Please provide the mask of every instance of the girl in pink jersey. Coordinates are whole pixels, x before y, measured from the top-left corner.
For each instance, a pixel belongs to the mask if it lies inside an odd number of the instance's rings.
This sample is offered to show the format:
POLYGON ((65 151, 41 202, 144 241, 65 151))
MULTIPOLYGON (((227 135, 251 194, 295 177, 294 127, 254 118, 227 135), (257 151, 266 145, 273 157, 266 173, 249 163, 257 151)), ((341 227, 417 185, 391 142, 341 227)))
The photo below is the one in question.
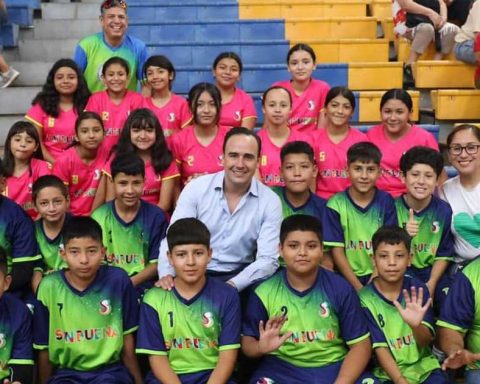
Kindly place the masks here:
POLYGON ((53 168, 53 173, 57 176, 69 187, 70 205, 70 210, 73 215, 84 216, 88 216, 92 211, 103 203, 105 199, 104 193, 97 193, 100 183, 102 170, 107 162, 109 154, 109 150, 102 145, 104 138, 104 129, 102 120, 98 114, 86 111, 81 113, 78 118, 75 125, 75 140, 72 146, 63 153, 57 160, 53 168))
POLYGON ((179 165, 183 186, 192 179, 201 175, 213 173, 223 170, 223 141, 227 131, 227 128, 219 124, 222 105, 220 92, 216 86, 210 83, 199 83, 190 90, 188 97, 189 106, 193 116, 193 124, 172 137, 171 143, 171 147, 174 157, 179 165))
POLYGON ((438 150, 438 144, 434 136, 430 133, 410 122, 413 109, 413 103, 409 93, 402 89, 389 89, 382 97, 380 104, 380 108, 382 123, 370 129, 367 133, 367 138, 381 149, 382 153, 381 166, 381 175, 377 182, 377 187, 390 193, 392 196, 397 197, 406 192, 406 188, 400 177, 400 169, 399 164, 402 154, 414 146, 427 146, 432 148, 438 150))
POLYGON ((325 99, 330 87, 326 82, 312 78, 312 74, 315 69, 316 57, 315 53, 309 45, 305 44, 297 44, 288 51, 287 60, 288 69, 292 76, 292 80, 278 82, 273 85, 283 86, 290 91, 293 101, 292 110, 290 114, 289 125, 292 129, 308 133, 316 130, 318 126, 324 126, 322 112, 325 103, 325 99))
MULTIPOLYGON (((150 203, 157 205, 166 212, 170 212, 173 207, 176 188, 180 175, 177 165, 167 145, 162 129, 158 120, 152 111, 148 109, 142 108, 135 111, 130 115, 121 134, 116 150, 116 154, 135 152, 142 158, 145 164, 145 181, 142 199, 150 203)), ((105 168, 107 187, 107 200, 112 200, 114 197, 114 190, 113 183, 110 172, 110 164, 107 164, 105 168)))
POLYGON ((347 172, 347 152, 350 146, 358 142, 367 141, 366 135, 359 131, 350 127, 350 119, 354 113, 356 104, 354 95, 352 91, 345 87, 334 87, 328 92, 325 102, 325 128, 316 130, 312 135, 315 158, 318 169, 318 173, 316 187, 316 193, 321 197, 327 199, 334 194, 345 190, 350 184, 347 172))
POLYGON ((34 124, 41 139, 41 148, 45 159, 53 164, 58 156, 73 142, 75 121, 79 113, 83 111, 90 95, 86 82, 83 75, 73 60, 69 59, 59 59, 52 67, 49 72, 45 83, 41 91, 37 94, 33 100, 32 105, 25 116, 27 120, 34 124))
POLYGON ((162 55, 153 55, 145 62, 143 70, 145 77, 151 89, 151 96, 144 98, 142 107, 150 109, 155 114, 159 121, 165 137, 168 141, 171 136, 179 131, 190 123, 191 119, 191 115, 187 101, 184 97, 177 95, 171 91, 172 83, 175 79, 176 73, 173 65, 167 57, 162 55))
POLYGON ((38 216, 33 203, 32 196, 32 184, 41 176, 50 174, 50 164, 44 161, 40 144, 40 138, 36 129, 30 122, 18 121, 9 130, 5 143, 4 156, 3 163, 5 171, 6 181, 6 186, 3 194, 13 200, 23 208, 33 220, 38 216))
POLYGON ((296 141, 308 141, 307 135, 289 128, 288 124, 288 120, 292 105, 292 98, 290 92, 285 88, 278 86, 272 86, 263 93, 262 100, 263 110, 265 118, 264 127, 259 131, 258 135, 262 143, 260 157, 259 171, 262 182, 268 186, 284 186, 284 182, 282 178, 280 169, 281 165, 280 153, 282 146, 289 142, 296 141))
POLYGON ((235 127, 244 127, 250 129, 255 127, 257 119, 255 107, 253 100, 246 92, 236 87, 237 82, 239 81, 243 66, 240 58, 235 52, 223 52, 216 57, 213 63, 213 75, 216 81, 215 84, 221 93, 222 107, 219 124, 228 128, 235 127))
POLYGON ((102 75, 106 90, 94 93, 90 98, 86 108, 87 111, 91 111, 96 113, 102 118, 105 131, 104 147, 111 149, 117 144, 120 133, 130 113, 136 109, 141 107, 143 103, 143 99, 141 95, 127 89, 130 71, 126 60, 119 57, 112 57, 105 62, 102 68, 102 75))

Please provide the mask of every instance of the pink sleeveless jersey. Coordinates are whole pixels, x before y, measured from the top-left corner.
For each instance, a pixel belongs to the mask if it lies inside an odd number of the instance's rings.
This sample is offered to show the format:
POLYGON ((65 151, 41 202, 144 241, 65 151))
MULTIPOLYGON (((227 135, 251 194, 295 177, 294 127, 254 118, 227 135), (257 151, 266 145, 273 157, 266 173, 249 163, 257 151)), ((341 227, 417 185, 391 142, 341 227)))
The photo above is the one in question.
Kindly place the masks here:
POLYGON ((30 164, 30 168, 26 170, 23 174, 17 177, 15 176, 6 177, 6 188, 3 194, 13 200, 23 208, 32 219, 35 219, 38 215, 37 211, 35 210, 34 203, 32 199, 32 185, 39 177, 51 174, 51 165, 45 161, 34 158, 32 158, 30 164))
POLYGON ((313 141, 312 145, 314 149, 315 159, 318 169, 316 192, 317 195, 325 199, 329 198, 334 194, 345 190, 350 184, 347 172, 347 152, 351 145, 363 141, 368 141, 367 136, 363 133, 355 129, 350 129, 346 137, 340 143, 334 143, 329 137, 326 129, 319 129, 312 134, 313 141))
POLYGON ((134 110, 142 107, 143 99, 141 95, 135 92, 128 90, 122 102, 118 105, 114 104, 110 99, 106 90, 92 94, 85 109, 88 111, 96 112, 102 119, 105 131, 105 137, 102 145, 107 148, 110 149, 118 143, 119 136, 130 113, 134 110))
POLYGON ((400 178, 400 169, 399 164, 401 156, 408 150, 415 146, 426 146, 438 150, 438 144, 435 138, 432 134, 417 126, 413 125, 411 128, 403 137, 396 141, 391 141, 385 134, 384 126, 381 124, 372 128, 367 132, 367 136, 371 142, 378 146, 382 152, 381 169, 381 175, 377 182, 377 187, 390 193, 393 197, 397 197, 406 192, 406 189, 400 178))
POLYGON ((35 104, 30 108, 24 118, 43 130, 41 139, 45 147, 52 156, 56 159, 73 141, 75 134, 75 123, 78 116, 74 108, 67 111, 60 110, 59 116, 57 118, 49 116, 46 113, 39 104, 35 104))
POLYGON ((244 91, 236 87, 234 95, 231 101, 222 105, 220 120, 219 124, 228 128, 241 126, 242 120, 246 118, 256 118, 256 112, 254 103, 252 98, 244 91))
POLYGON ((172 137, 171 144, 171 148, 174 156, 179 165, 181 175, 183 184, 192 176, 200 174, 208 173, 208 174, 217 172, 223 169, 222 159, 223 157, 223 142, 227 131, 227 127, 219 126, 217 134, 213 141, 207 147, 200 144, 195 134, 193 126, 189 126, 177 134, 172 137))
MULTIPOLYGON (((285 186, 284 182, 280 172, 281 162, 280 156, 281 148, 274 144, 269 137, 267 129, 263 128, 257 134, 262 142, 259 166, 259 170, 261 177, 263 183, 268 186, 285 186)), ((290 134, 285 144, 294 141, 309 141, 309 135, 290 129, 290 134)))
POLYGON ((71 214, 83 216, 90 215, 95 196, 99 185, 101 174, 109 157, 110 150, 103 146, 103 143, 98 150, 96 158, 91 164, 87 164, 79 157, 76 146, 68 149, 55 163, 53 169, 53 174, 59 177, 69 187, 70 205, 71 214))
POLYGON ((163 130, 165 136, 168 140, 174 134, 178 133, 179 131, 190 123, 192 116, 186 99, 173 93, 172 92, 170 101, 163 107, 158 107, 153 104, 151 97, 143 98, 143 107, 151 110, 155 114, 159 121, 163 130))
POLYGON ((318 120, 318 116, 324 105, 327 94, 330 88, 326 82, 320 80, 312 79, 310 83, 303 93, 299 97, 295 92, 290 81, 284 81, 275 83, 274 86, 281 86, 289 90, 291 94, 293 102, 292 109, 289 120, 289 127, 304 133, 309 133, 317 129, 318 120))

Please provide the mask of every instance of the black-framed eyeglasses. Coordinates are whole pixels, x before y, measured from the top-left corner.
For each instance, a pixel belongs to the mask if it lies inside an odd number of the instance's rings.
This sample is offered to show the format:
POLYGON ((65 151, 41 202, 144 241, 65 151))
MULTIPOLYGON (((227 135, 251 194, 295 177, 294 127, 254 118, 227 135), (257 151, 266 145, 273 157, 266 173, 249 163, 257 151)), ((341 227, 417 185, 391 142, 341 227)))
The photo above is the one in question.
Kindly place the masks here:
POLYGON ((124 9, 125 11, 127 8, 127 4, 125 0, 106 0, 102 2, 101 8, 102 10, 109 9, 113 7, 119 7, 124 9))
POLYGON ((448 147, 448 152, 449 154, 457 156, 461 154, 464 149, 467 154, 472 155, 477 154, 480 144, 476 144, 470 143, 464 146, 459 145, 455 145, 448 147))

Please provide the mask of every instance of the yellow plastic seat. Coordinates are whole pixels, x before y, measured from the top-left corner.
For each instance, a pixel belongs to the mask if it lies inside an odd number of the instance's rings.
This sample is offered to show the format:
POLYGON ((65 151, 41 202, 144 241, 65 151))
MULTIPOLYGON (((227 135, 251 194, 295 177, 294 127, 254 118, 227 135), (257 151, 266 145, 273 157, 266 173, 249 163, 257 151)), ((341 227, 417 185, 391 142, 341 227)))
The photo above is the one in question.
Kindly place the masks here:
MULTIPOLYGON (((381 120, 380 113, 380 101, 385 91, 361 91, 359 94, 359 122, 378 122, 381 120)), ((413 112, 412 117, 413 121, 419 121, 419 105, 420 91, 408 91, 408 92, 412 98, 413 104, 413 112)))
POLYGON ((392 18, 392 1, 390 0, 372 0, 370 4, 369 5, 370 12, 372 16, 379 18, 384 19, 392 18))
MULTIPOLYGON (((399 38, 397 43, 398 49, 398 61, 405 62, 409 56, 410 50, 410 43, 407 39, 403 38, 399 38)), ((436 52, 435 46, 433 42, 428 46, 426 51, 420 56, 419 60, 432 60, 436 52)), ((445 60, 455 60, 453 52, 444 57, 445 60)))
POLYGON ((415 80, 415 86, 418 88, 474 88, 474 77, 475 67, 459 61, 454 61, 443 60, 439 61, 418 61, 414 64, 413 69, 415 80))
POLYGON ((432 104, 435 114, 436 119, 441 120, 473 120, 480 119, 480 90, 445 90, 435 90, 431 91, 431 96, 432 104))
POLYGON ((290 45, 292 46, 300 42, 309 44, 314 50, 316 54, 318 63, 353 62, 377 62, 388 61, 389 49, 387 40, 381 39, 313 39, 314 40, 306 39, 302 40, 291 40, 290 45))
POLYGON ((290 40, 302 40, 313 37, 320 38, 363 38, 372 39, 376 38, 377 28, 377 22, 376 18, 368 17, 346 17, 342 18, 327 18, 303 19, 285 20, 285 30, 286 38, 290 40))
POLYGON ((403 83, 403 65, 399 62, 384 62, 382 63, 349 63, 348 74, 348 87, 353 90, 387 90, 393 88, 401 88, 403 83))
POLYGON ((239 0, 239 12, 240 18, 248 19, 269 18, 285 18, 283 19, 314 17, 353 17, 366 16, 366 12, 367 6, 366 2, 355 0, 312 0, 290 1, 282 0, 278 1, 270 0, 239 0))

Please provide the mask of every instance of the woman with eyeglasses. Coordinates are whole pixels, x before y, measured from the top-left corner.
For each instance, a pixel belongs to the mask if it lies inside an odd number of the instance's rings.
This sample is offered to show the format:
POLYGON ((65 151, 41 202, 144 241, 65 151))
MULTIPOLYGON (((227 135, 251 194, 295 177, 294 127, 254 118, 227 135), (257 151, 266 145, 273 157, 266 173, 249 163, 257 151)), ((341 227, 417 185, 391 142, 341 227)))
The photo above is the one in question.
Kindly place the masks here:
POLYGON ((460 266, 480 255, 480 155, 479 151, 480 143, 480 129, 470 124, 463 124, 454 128, 447 138, 448 159, 458 172, 458 175, 446 181, 441 188, 440 193, 442 198, 450 204, 453 212, 451 229, 454 237, 455 262, 460 266))

